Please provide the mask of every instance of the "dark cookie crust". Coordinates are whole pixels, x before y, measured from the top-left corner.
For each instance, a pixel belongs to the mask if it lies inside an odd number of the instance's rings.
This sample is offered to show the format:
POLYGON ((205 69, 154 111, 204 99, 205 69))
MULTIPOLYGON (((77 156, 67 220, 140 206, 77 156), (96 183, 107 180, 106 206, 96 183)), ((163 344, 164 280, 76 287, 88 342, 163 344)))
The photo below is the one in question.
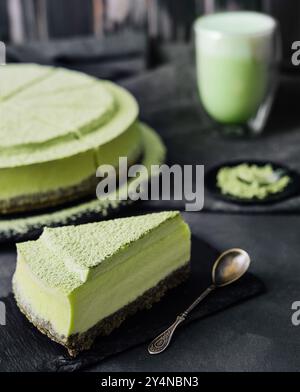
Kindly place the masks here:
POLYGON ((88 350, 92 345, 97 336, 109 335, 115 328, 119 327, 126 318, 140 310, 145 309, 150 309, 154 303, 158 302, 165 294, 168 290, 177 286, 188 278, 190 270, 190 265, 189 263, 173 272, 154 287, 150 289, 131 303, 104 319, 84 333, 71 335, 70 337, 61 336, 57 335, 49 323, 37 318, 33 316, 28 306, 22 303, 22 301, 18 294, 17 288, 13 284, 14 295, 18 306, 22 312, 29 320, 33 324, 43 333, 47 335, 49 338, 66 347, 70 355, 74 357, 78 355, 81 351, 88 350))
POLYGON ((27 211, 32 211, 50 207, 54 207, 61 204, 77 200, 86 196, 95 194, 95 191, 97 182, 95 177, 92 176, 76 185, 56 190, 38 194, 27 195, 16 197, 9 199, 4 199, 0 200, 0 214, 8 214, 27 211))

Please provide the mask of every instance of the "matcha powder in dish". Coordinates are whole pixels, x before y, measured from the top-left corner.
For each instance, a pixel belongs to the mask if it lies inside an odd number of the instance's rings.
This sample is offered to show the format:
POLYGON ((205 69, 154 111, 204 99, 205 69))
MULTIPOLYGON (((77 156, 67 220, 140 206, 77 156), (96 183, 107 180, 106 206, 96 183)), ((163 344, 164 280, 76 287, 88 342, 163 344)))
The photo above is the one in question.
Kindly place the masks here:
POLYGON ((253 199, 258 199, 262 200, 267 198, 270 194, 276 194, 282 192, 287 187, 291 180, 290 176, 278 172, 278 170, 274 170, 271 164, 268 164, 261 166, 254 164, 243 163, 238 165, 230 167, 224 167, 220 168, 217 174, 217 185, 220 189, 221 193, 233 196, 237 198, 250 200, 253 199))

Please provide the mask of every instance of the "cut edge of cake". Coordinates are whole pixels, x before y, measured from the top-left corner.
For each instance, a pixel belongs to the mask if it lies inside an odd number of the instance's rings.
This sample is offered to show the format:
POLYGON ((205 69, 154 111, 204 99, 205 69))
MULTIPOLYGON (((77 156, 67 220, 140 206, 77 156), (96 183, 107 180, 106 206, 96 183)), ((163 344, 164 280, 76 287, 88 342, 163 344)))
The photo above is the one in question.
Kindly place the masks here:
POLYGON ((142 310, 150 309, 155 303, 159 302, 168 291, 176 287, 188 279, 190 272, 190 263, 178 269, 161 281, 154 287, 148 290, 134 301, 102 320, 85 332, 73 334, 68 337, 58 335, 51 327, 51 325, 46 321, 34 316, 29 306, 23 303, 19 295, 15 284, 13 282, 13 291, 16 302, 20 310, 25 316, 40 332, 44 334, 53 341, 65 347, 71 357, 76 357, 79 353, 90 349, 97 337, 109 335, 125 321, 129 317, 142 310))

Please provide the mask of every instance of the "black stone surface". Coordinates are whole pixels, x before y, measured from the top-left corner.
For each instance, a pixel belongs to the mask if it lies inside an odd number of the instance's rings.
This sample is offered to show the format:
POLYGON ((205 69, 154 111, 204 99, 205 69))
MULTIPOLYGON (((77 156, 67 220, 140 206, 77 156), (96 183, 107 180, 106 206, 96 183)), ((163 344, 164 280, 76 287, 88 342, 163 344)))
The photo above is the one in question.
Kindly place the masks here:
MULTIPOLYGON (((193 238, 192 259, 192 271, 189 281, 172 290, 157 304, 153 306, 150 310, 142 311, 130 318, 117 330, 107 337, 99 338, 92 349, 82 354, 75 359, 71 359, 64 348, 53 342, 36 330, 19 311, 11 294, 2 300, 6 305, 7 319, 7 325, 0 328, 0 371, 74 371, 99 362, 105 358, 124 351, 143 342, 143 348, 146 352, 147 347, 146 342, 152 339, 173 321, 177 314, 181 312, 210 284, 212 264, 219 253, 200 239, 193 238)), ((193 320, 205 317, 263 292, 264 287, 261 281, 249 273, 238 282, 216 291, 200 306, 193 312, 186 322, 186 324, 193 320)), ((183 334, 186 329, 184 325, 178 335, 183 334)), ((176 345, 176 338, 173 343, 176 345)))
MULTIPOLYGON (((293 301, 300 301, 300 262, 299 257, 300 247, 299 234, 300 216, 282 215, 275 216, 267 215, 251 215, 200 213, 187 213, 183 215, 191 227, 195 238, 201 238, 219 251, 238 246, 248 251, 252 259, 250 271, 260 278, 266 286, 266 293, 253 299, 202 320, 194 322, 178 334, 174 342, 164 354, 155 357, 147 355, 144 346, 137 347, 106 360, 91 370, 98 371, 159 371, 163 372, 172 371, 198 371, 202 372, 221 371, 230 372, 234 371, 257 372, 276 371, 299 371, 300 354, 299 341, 300 326, 292 326, 291 317, 293 312, 291 308, 293 301)), ((200 252, 197 258, 201 259, 200 252)))

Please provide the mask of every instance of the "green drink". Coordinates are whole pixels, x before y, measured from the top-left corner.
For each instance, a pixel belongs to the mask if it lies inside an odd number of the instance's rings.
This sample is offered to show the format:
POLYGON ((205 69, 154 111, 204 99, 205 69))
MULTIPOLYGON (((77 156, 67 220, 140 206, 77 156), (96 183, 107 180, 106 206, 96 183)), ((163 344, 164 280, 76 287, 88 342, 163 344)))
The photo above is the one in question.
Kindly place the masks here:
POLYGON ((276 24, 274 19, 266 15, 253 12, 228 12, 201 17, 195 22, 196 40, 197 73, 200 96, 203 105, 208 114, 215 120, 224 124, 244 124, 254 121, 259 112, 264 109, 262 105, 270 103, 269 95, 273 81, 273 65, 276 54, 272 51, 274 44, 274 35, 276 24))

